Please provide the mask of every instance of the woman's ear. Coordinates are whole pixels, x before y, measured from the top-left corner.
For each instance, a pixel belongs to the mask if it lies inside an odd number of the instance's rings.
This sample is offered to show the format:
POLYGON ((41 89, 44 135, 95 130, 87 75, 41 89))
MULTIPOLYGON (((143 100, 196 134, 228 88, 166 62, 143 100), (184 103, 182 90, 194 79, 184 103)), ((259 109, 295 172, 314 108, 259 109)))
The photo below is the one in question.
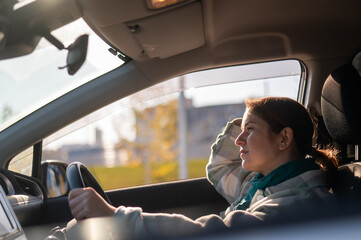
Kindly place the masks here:
POLYGON ((293 141, 294 134, 293 130, 289 127, 286 127, 282 129, 280 133, 281 141, 279 143, 279 148, 280 150, 284 150, 288 149, 291 145, 293 141))

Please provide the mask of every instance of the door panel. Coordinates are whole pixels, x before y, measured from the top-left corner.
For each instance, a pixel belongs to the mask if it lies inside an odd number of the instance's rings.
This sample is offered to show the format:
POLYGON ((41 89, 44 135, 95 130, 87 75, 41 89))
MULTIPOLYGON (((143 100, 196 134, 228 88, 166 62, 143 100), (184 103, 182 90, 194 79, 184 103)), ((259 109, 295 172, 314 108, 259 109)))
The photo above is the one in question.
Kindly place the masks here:
POLYGON ((107 193, 111 200, 114 206, 124 205, 125 206, 141 206, 145 212, 155 212, 178 213, 183 214, 194 219, 204 215, 214 213, 218 214, 226 209, 228 205, 227 201, 217 193, 212 185, 208 182, 206 178, 197 178, 199 179, 186 180, 166 183, 156 184, 146 186, 129 188, 120 190, 114 190, 107 193))
MULTIPOLYGON (((138 207, 142 207, 144 212, 180 213, 194 219, 204 215, 213 213, 218 214, 226 209, 229 204, 215 190, 213 186, 208 182, 206 178, 201 178, 197 179, 166 183, 115 190, 107 192, 114 206, 121 206, 119 205, 138 207)), ((41 223, 43 224, 67 222, 72 219, 71 213, 67 201, 67 197, 48 199, 46 202, 41 223)))

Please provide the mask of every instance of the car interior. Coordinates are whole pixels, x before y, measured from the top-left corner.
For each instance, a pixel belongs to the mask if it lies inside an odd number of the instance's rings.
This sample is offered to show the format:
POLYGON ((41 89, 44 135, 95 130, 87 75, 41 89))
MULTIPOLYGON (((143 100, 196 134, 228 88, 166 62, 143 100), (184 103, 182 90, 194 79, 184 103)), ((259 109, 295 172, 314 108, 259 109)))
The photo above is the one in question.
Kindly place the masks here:
MULTIPOLYGON (((64 227, 73 218, 68 205, 68 190, 62 196, 48 197, 46 178, 49 164, 65 173, 67 165, 42 160, 43 140, 60 130, 93 112, 116 101, 166 80, 186 74, 209 69, 285 60, 296 60, 300 62, 302 72, 297 100, 309 109, 317 128, 315 143, 324 146, 332 143, 339 151, 339 171, 332 190, 340 202, 339 208, 329 212, 297 216, 290 221, 286 218, 262 225, 247 224, 239 228, 197 237, 238 237, 247 232, 247 236, 260 237, 274 226, 283 228, 301 238, 313 231, 319 234, 327 229, 316 227, 328 221, 338 221, 340 227, 333 229, 346 237, 353 237, 361 232, 357 226, 350 231, 341 231, 350 218, 360 220, 361 212, 358 202, 361 197, 361 169, 358 146, 361 141, 361 79, 358 53, 361 49, 361 0, 340 1, 308 0, 300 1, 262 0, 258 1, 244 0, 189 0, 167 1, 143 0, 110 0, 106 1, 88 0, 38 0, 32 1, 0 0, 0 62, 32 54, 43 37, 52 44, 69 52, 66 67, 70 75, 74 75, 86 58, 77 59, 77 54, 86 54, 85 43, 78 43, 79 47, 65 48, 51 33, 55 30, 81 18, 109 47, 114 56, 122 60, 124 64, 83 84, 7 125, 0 124, 0 183, 22 229, 15 231, 3 238, 15 239, 21 235, 29 239, 45 239, 51 229, 57 226, 64 227), (28 148, 33 150, 28 166, 31 172, 30 176, 10 170, 9 165, 13 158, 28 148), (313 222, 314 228, 302 228, 307 224, 313 222), (163 6, 164 2, 171 3, 163 6)), ((229 204, 204 177, 109 190, 104 192, 114 206, 139 206, 146 212, 179 213, 194 219, 209 214, 218 214, 226 209, 229 204)), ((330 230, 322 233, 333 239, 337 236, 330 230)), ((89 175, 86 179, 93 187, 97 180, 89 180, 89 175)), ((269 232, 270 236, 277 237, 280 232, 269 232)), ((75 171, 81 172, 82 167, 78 166, 75 171)), ((18 66, 20 73, 25 66, 18 66)), ((34 91, 30 93, 35 96, 38 92, 34 91)), ((72 35, 73 40, 80 36, 72 35)))

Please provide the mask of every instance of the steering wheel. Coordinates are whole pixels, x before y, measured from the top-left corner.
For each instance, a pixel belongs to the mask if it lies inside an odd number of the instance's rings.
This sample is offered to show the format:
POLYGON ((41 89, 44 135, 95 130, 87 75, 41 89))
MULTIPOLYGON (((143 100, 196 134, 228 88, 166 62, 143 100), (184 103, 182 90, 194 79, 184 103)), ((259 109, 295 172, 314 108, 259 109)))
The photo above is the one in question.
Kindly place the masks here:
POLYGON ((80 162, 74 162, 70 164, 69 164, 66 171, 66 174, 70 189, 80 188, 91 187, 100 195, 110 204, 112 205, 110 200, 95 178, 91 173, 86 167, 85 165, 80 162))

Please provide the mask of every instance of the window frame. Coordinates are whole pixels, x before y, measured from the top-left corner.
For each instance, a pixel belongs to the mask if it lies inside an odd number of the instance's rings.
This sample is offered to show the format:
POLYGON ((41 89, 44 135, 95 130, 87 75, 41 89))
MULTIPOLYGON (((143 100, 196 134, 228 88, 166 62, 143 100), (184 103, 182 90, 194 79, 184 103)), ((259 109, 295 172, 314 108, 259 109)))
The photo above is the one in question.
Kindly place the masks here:
MULTIPOLYGON (((31 176, 37 178, 41 180, 41 165, 42 157, 43 141, 41 141, 33 145, 33 156, 31 176)), ((297 60, 296 61, 300 64, 300 75, 298 91, 297 96, 297 100, 302 103, 304 101, 306 88, 307 84, 307 71, 306 67, 301 61, 297 60)), ((11 161, 9 161, 6 167, 7 168, 11 161)), ((205 70, 202 71, 213 70, 215 69, 213 69, 209 69, 205 70)), ((296 59, 288 59, 290 60, 294 60, 296 59)), ((260 63, 255 63, 258 64, 260 63)), ((228 67, 223 67, 226 68, 228 67)))

